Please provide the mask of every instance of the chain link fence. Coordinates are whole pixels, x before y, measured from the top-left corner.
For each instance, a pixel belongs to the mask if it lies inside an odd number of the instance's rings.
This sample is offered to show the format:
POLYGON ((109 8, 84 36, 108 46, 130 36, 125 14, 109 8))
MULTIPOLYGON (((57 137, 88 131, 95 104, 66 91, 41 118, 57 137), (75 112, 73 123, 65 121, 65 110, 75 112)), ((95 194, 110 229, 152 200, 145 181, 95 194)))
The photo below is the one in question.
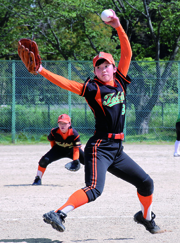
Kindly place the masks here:
MULTIPOLYGON (((6 61, 0 60, 0 143, 9 140, 14 143, 20 141, 42 141, 47 140, 47 136, 52 128, 57 126, 57 119, 60 114, 65 113, 69 114, 72 120, 72 126, 80 133, 82 142, 85 143, 94 131, 94 116, 84 98, 68 91, 64 90, 48 81, 40 75, 33 75, 28 72, 21 61, 6 61)), ((125 141, 174 141, 176 136, 175 131, 175 124, 180 108, 180 62, 150 62, 146 61, 138 62, 132 61, 128 74, 131 78, 132 82, 129 86, 127 91, 126 120, 124 131, 125 135, 125 141)), ((94 76, 92 62, 86 61, 44 61, 43 66, 49 70, 68 79, 77 81, 83 83, 88 77, 93 78, 94 76)))

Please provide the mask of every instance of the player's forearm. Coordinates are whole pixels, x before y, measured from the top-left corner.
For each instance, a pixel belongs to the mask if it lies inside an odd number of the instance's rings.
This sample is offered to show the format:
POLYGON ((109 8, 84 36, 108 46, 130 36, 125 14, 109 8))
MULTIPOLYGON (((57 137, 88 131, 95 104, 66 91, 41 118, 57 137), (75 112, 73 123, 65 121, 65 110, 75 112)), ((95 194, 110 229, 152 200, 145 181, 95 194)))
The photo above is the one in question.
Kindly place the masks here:
POLYGON ((79 158, 79 147, 73 147, 73 160, 78 160, 79 158))
POLYGON ((60 87, 63 89, 68 90, 79 95, 82 93, 83 84, 77 82, 72 80, 67 79, 59 75, 53 73, 49 71, 44 68, 42 68, 42 70, 38 73, 40 74, 51 82, 60 87))
POLYGON ((131 60, 132 55, 132 51, 131 48, 130 43, 126 34, 124 30, 121 25, 117 28, 116 28, 120 42, 121 48, 121 56, 120 61, 118 65, 118 69, 126 78, 126 76, 128 72, 131 60))

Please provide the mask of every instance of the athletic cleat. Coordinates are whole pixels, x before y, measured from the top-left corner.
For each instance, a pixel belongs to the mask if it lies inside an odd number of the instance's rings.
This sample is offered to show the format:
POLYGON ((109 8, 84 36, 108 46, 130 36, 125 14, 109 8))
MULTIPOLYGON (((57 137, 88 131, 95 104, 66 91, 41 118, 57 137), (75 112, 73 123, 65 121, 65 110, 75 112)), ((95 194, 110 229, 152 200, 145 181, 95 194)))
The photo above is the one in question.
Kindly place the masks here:
POLYGON ((160 227, 156 225, 155 221, 154 220, 154 219, 156 216, 153 212, 151 213, 152 217, 151 221, 146 220, 143 216, 142 213, 142 211, 137 212, 134 216, 134 221, 145 226, 146 230, 153 234, 161 232, 160 231, 160 227))
POLYGON ((39 176, 36 176, 34 181, 32 185, 41 185, 41 180, 39 176))
POLYGON ((74 161, 67 163, 65 166, 66 169, 72 171, 78 171, 80 168, 80 164, 79 160, 74 160, 74 161))
POLYGON ((180 154, 176 153, 174 153, 174 157, 180 157, 180 154))
POLYGON ((43 215, 43 219, 45 223, 51 224, 51 226, 55 229, 60 232, 64 232, 65 228, 65 226, 61 223, 63 222, 64 224, 65 220, 63 219, 65 219, 67 215, 61 211, 59 209, 57 212, 53 211, 51 211, 43 215))

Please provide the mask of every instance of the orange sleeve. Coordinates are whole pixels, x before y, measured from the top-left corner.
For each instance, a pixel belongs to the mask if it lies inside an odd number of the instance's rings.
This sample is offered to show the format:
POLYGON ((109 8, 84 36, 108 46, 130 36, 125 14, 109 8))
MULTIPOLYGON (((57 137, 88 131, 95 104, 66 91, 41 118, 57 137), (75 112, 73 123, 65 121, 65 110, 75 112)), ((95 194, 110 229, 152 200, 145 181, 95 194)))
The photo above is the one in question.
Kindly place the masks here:
POLYGON ((51 148, 52 147, 55 145, 55 141, 50 141, 51 148))
POLYGON ((83 87, 83 84, 72 80, 67 79, 59 75, 53 73, 49 71, 44 68, 43 67, 41 72, 38 73, 47 79, 54 84, 62 88, 63 89, 68 90, 79 95, 81 95, 83 87))
POLYGON ((79 147, 73 147, 73 160, 75 160, 79 159, 79 147))
POLYGON ((131 48, 130 43, 126 34, 124 30, 121 25, 117 28, 116 28, 120 42, 121 48, 121 57, 118 65, 118 69, 126 78, 129 69, 130 63, 131 62, 132 52, 131 48))

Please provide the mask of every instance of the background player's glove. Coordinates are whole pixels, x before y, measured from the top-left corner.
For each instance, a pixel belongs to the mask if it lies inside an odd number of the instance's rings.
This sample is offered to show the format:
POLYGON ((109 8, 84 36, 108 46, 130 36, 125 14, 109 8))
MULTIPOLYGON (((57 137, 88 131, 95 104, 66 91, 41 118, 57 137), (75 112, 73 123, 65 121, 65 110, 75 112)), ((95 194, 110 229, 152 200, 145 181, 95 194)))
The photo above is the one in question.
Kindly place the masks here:
POLYGON ((39 54, 38 47, 35 41, 33 41, 29 39, 23 38, 24 39, 20 39, 18 43, 18 54, 24 64, 29 72, 36 75, 38 74, 38 70, 40 66, 41 62, 41 58, 39 54))
POLYGON ((65 167, 67 170, 74 171, 74 172, 79 170, 80 168, 80 164, 79 160, 75 160, 71 162, 70 162, 65 165, 65 167))

